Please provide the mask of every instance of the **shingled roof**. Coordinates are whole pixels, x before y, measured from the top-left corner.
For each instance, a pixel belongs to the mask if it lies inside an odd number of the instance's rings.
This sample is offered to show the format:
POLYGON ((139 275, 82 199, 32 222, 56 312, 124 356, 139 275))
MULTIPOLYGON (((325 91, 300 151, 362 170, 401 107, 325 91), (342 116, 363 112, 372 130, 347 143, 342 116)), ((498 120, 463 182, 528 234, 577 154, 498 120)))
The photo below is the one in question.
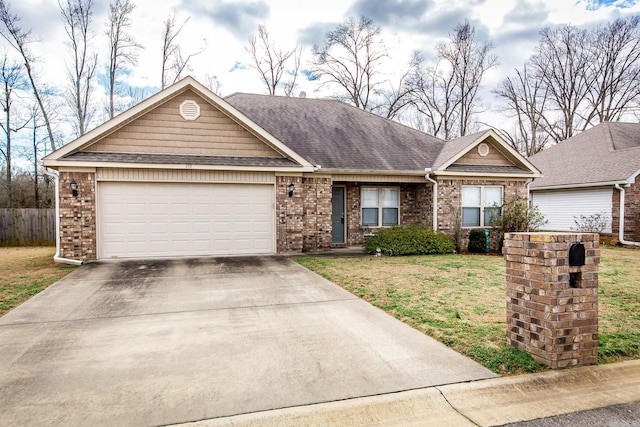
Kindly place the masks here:
POLYGON ((300 98, 238 93, 225 97, 226 101, 254 122, 314 165, 320 165, 323 169, 352 170, 402 171, 420 171, 432 167, 446 142, 411 128, 338 101, 320 99, 300 98))
POLYGON ((575 136, 557 144, 529 158, 529 159, 543 174, 542 178, 535 179, 531 185, 530 189, 559 188, 577 186, 594 186, 617 183, 623 183, 633 178, 640 170, 640 123, 604 122, 575 136))

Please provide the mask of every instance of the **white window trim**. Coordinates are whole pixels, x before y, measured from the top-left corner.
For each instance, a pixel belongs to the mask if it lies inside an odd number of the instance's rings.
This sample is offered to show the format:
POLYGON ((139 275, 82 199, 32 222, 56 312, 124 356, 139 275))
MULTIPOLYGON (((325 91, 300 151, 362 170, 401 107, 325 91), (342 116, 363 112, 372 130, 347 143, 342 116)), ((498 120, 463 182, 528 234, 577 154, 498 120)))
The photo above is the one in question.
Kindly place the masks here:
POLYGON ((484 225, 484 212, 485 208, 493 208, 493 206, 485 206, 485 188, 500 188, 501 192, 501 203, 504 204, 504 186, 498 185, 463 185, 461 190, 461 211, 460 213, 461 217, 460 219, 462 224, 463 220, 462 217, 464 208, 480 208, 480 225, 474 226, 463 226, 461 227, 467 229, 476 228, 485 228, 490 227, 488 224, 484 225), (465 205, 464 197, 463 196, 464 192, 462 189, 466 187, 467 188, 480 188, 480 206, 475 205, 473 206, 469 206, 465 205))
MULTIPOLYGON (((401 191, 399 186, 362 186, 360 194, 360 222, 362 227, 377 228, 387 228, 395 226, 400 224, 400 217, 401 191), (387 189, 396 190, 398 194, 398 203, 396 207, 398 212, 398 223, 390 226, 382 226, 382 216, 383 206, 381 206, 382 194, 383 190, 387 189), (367 208, 378 208, 378 225, 363 225, 363 209, 367 208), (374 207, 372 206, 363 207, 363 199, 364 189, 376 189, 378 192, 378 205, 374 207)), ((395 208, 387 206, 386 208, 395 208)))

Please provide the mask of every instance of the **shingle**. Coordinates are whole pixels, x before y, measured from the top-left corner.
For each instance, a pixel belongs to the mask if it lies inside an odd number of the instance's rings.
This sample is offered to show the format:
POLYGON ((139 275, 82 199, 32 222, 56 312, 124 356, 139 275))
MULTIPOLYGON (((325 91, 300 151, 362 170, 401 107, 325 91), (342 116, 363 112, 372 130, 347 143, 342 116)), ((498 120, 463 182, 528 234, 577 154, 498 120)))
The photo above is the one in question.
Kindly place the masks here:
POLYGON ((517 166, 482 165, 458 164, 452 164, 447 169, 448 172, 460 172, 483 173, 490 173, 513 174, 521 174, 526 173, 530 175, 531 171, 527 169, 521 168, 517 166))
POLYGON ((629 123, 605 122, 544 150, 528 159, 542 172, 543 177, 536 180, 531 184, 531 188, 554 186, 564 186, 580 184, 592 184, 617 181, 625 181, 640 169, 640 124, 629 123))
POLYGON ((97 152, 77 152, 63 158, 62 160, 94 162, 139 163, 162 164, 183 164, 206 165, 250 166, 277 167, 296 167, 301 166, 289 159, 283 158, 247 157, 211 156, 181 155, 161 154, 125 153, 97 152))
POLYGON ((346 104, 332 100, 247 94, 234 94, 224 99, 258 125, 313 164, 320 165, 324 168, 355 170, 423 170, 433 165, 445 142, 422 132, 346 104))

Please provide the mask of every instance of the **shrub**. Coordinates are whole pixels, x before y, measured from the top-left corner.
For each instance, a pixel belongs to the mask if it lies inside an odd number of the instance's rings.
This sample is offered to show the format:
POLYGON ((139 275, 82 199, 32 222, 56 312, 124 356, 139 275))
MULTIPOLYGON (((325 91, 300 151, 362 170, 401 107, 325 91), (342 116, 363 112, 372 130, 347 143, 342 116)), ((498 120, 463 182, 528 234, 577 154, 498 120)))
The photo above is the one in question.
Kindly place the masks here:
POLYGON ((436 232, 429 227, 421 226, 396 226, 389 228, 381 229, 377 234, 369 238, 364 246, 364 252, 371 254, 375 254, 379 248, 382 254, 390 256, 440 254, 453 253, 455 249, 450 237, 444 233, 436 232))
POLYGON ((601 233, 609 225, 609 221, 606 212, 599 212, 588 216, 584 215, 580 215, 579 217, 574 216, 574 222, 577 226, 570 229, 581 232, 597 233, 601 233))
POLYGON ((481 253, 486 252, 486 237, 484 229, 471 229, 469 235, 468 252, 481 253))
POLYGON ((501 248, 505 233, 516 232, 536 231, 548 222, 537 206, 529 207, 525 199, 513 198, 503 203, 500 215, 492 216, 490 220, 490 226, 495 228, 499 236, 500 248, 501 248))

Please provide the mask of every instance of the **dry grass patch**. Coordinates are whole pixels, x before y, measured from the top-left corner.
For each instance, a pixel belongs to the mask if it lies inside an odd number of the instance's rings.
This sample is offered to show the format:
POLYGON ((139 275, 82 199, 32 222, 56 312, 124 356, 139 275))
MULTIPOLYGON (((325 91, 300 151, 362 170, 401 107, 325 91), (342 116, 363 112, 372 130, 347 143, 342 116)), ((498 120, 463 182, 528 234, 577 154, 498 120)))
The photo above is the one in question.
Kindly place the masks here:
POLYGON ((77 267, 54 262, 55 247, 1 247, 0 252, 0 297, 0 316, 33 296, 72 271, 77 267))
MULTIPOLYGON (((478 255, 430 255, 428 256, 340 258, 299 258, 298 262, 356 295, 381 308, 415 328, 437 339, 454 349, 473 358, 495 372, 502 374, 514 374, 544 370, 544 366, 534 362, 529 355, 508 347, 506 342, 505 283, 505 262, 501 256, 478 255)), ((640 326, 640 250, 603 247, 600 284, 600 362, 639 357, 638 347, 640 326)))

